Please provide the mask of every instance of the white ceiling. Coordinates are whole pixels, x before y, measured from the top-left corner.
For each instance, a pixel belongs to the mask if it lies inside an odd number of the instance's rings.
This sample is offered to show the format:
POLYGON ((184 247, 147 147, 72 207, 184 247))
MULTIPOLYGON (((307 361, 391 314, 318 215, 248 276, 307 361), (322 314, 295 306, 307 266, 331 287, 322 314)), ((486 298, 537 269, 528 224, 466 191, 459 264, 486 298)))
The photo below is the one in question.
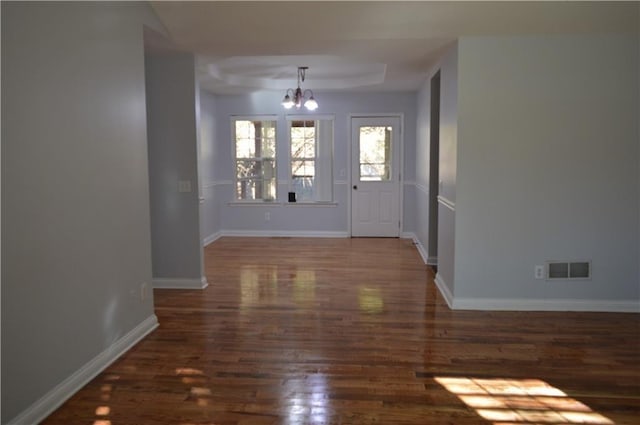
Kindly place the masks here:
POLYGON ((197 67, 202 87, 215 93, 228 94, 291 87, 296 85, 297 66, 308 66, 304 88, 323 90, 346 90, 393 91, 416 90, 425 79, 425 72, 443 50, 462 35, 555 34, 606 32, 639 32, 639 2, 512 2, 354 1, 284 1, 173 2, 153 1, 152 6, 177 48, 194 52, 197 56, 197 67))

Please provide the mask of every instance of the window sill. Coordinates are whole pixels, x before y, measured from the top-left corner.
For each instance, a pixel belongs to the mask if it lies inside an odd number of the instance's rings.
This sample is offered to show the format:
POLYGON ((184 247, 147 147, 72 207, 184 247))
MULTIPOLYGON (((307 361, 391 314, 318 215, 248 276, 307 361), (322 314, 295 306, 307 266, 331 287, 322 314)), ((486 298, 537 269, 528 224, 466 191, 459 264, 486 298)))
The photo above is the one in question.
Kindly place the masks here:
POLYGON ((226 203, 228 206, 235 207, 303 207, 337 207, 339 203, 335 202, 315 202, 311 201, 301 202, 292 202, 258 201, 234 201, 226 203))
POLYGON ((264 206, 276 206, 280 207, 282 204, 278 202, 274 201, 231 201, 233 202, 228 202, 227 206, 234 206, 232 207, 241 206, 255 207, 264 206))
POLYGON ((284 206, 301 207, 336 207, 339 203, 331 201, 326 202, 316 201, 298 201, 296 202, 289 202, 283 203, 284 206))

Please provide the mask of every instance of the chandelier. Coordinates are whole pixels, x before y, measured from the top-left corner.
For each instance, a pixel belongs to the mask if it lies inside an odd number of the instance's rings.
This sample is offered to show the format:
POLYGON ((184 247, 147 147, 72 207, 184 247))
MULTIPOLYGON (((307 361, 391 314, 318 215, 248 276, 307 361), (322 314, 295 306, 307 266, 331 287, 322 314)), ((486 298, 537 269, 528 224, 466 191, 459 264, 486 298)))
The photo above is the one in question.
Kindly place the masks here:
POLYGON ((313 92, 309 89, 303 90, 301 87, 301 83, 305 81, 305 74, 308 67, 298 67, 297 72, 297 89, 287 89, 285 96, 283 99, 282 104, 285 109, 290 109, 294 106, 298 109, 304 104, 305 108, 312 111, 318 108, 318 104, 313 96, 313 92))

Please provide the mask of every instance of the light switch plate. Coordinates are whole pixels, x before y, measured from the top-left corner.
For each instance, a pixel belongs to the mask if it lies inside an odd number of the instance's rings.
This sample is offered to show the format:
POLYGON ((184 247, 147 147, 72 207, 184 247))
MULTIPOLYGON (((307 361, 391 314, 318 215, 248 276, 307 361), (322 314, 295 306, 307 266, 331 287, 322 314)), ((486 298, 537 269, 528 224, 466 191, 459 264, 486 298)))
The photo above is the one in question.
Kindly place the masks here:
POLYGON ((180 180, 178 183, 178 191, 182 193, 189 192, 191 192, 191 181, 189 180, 180 180))

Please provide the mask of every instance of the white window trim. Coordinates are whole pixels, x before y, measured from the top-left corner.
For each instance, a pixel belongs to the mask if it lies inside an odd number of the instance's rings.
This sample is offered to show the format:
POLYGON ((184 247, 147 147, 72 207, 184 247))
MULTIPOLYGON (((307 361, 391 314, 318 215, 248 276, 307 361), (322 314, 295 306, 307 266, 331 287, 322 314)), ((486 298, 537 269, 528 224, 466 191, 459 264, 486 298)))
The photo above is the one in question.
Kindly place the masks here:
POLYGON ((272 205, 277 203, 278 192, 278 176, 277 172, 278 168, 278 160, 277 156, 278 144, 278 116, 274 114, 275 115, 230 115, 230 130, 231 152, 231 161, 233 173, 233 179, 232 183, 233 187, 232 191, 233 195, 233 200, 228 203, 230 205, 248 205, 252 204, 261 205, 265 204, 272 205), (237 181, 238 183, 236 164, 237 159, 236 156, 235 123, 237 121, 273 121, 276 123, 275 128, 276 129, 275 152, 274 160, 275 164, 274 170, 276 178, 275 186, 276 188, 276 193, 273 200, 269 200, 261 199, 257 200, 253 199, 245 200, 237 199, 237 181))
MULTIPOLYGON (((292 156, 291 149, 291 125, 292 121, 331 121, 331 200, 308 200, 292 202, 285 202, 284 205, 297 206, 295 205, 306 206, 336 206, 334 195, 334 188, 335 182, 333 168, 334 164, 335 144, 335 115, 331 114, 287 114, 285 117, 287 131, 286 135, 287 151, 287 158, 288 190, 292 191, 293 177, 291 171, 292 156)), ((317 150, 313 160, 317 162, 317 150)))

